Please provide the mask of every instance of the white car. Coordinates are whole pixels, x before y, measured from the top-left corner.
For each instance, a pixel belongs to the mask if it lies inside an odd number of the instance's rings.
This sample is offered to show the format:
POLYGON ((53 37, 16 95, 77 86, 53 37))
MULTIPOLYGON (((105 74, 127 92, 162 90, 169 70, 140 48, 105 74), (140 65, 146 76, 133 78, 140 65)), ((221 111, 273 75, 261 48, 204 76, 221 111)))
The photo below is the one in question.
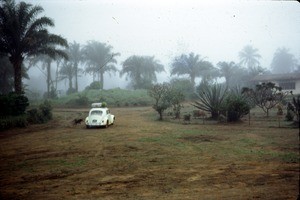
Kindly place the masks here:
POLYGON ((101 103, 93 103, 92 106, 93 108, 89 111, 89 115, 87 116, 85 120, 86 128, 97 127, 106 127, 106 129, 109 125, 113 125, 115 120, 115 116, 111 114, 109 109, 107 107, 103 107, 102 108, 101 103))

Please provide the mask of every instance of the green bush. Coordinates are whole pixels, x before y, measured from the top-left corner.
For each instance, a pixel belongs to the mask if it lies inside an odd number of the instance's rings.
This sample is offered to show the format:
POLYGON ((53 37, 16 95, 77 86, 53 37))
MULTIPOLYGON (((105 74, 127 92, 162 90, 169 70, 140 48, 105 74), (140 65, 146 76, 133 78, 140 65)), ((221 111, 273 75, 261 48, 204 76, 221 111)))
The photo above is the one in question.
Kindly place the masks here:
POLYGON ((29 106, 28 99, 24 94, 20 94, 14 93, 13 92, 6 95, 0 95, 0 116, 4 117, 7 116, 16 116, 24 114, 27 107, 29 106))
POLYGON ((88 106, 89 102, 90 103, 89 99, 86 95, 82 94, 78 94, 76 98, 73 98, 69 100, 66 104, 69 106, 73 107, 80 106, 88 106))
POLYGON ((28 124, 27 120, 26 115, 21 115, 17 116, 9 116, 5 118, 0 119, 0 130, 3 131, 1 130, 6 130, 11 128, 18 127, 23 128, 21 127, 26 127, 28 124))
POLYGON ((246 97, 244 97, 240 95, 232 94, 228 96, 227 97, 225 100, 225 109, 227 113, 227 121, 230 122, 234 122, 238 121, 245 115, 249 113, 250 107, 245 98, 246 97))
POLYGON ((85 90, 89 90, 93 89, 100 90, 101 88, 101 83, 99 81, 95 81, 93 82, 88 86, 85 88, 85 90))
POLYGON ((52 107, 49 101, 45 100, 44 103, 40 104, 38 108, 34 108, 28 111, 27 112, 27 121, 32 124, 40 124, 45 123, 52 119, 52 107))

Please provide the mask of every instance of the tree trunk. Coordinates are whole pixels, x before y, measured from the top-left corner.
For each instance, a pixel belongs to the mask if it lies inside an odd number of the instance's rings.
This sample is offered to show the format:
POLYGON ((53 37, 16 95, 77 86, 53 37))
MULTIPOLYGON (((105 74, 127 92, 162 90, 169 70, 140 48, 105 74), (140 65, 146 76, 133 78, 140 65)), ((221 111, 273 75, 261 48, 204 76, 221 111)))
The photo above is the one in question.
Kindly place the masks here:
POLYGON ((50 98, 50 92, 51 78, 51 62, 47 62, 47 97, 50 98))
POLYGON ((104 72, 100 71, 100 88, 103 89, 104 87, 104 72))
POLYGON ((11 63, 13 64, 14 70, 14 89, 17 94, 21 94, 23 92, 22 83, 22 65, 23 59, 22 57, 20 58, 14 59, 10 58, 11 63))
POLYGON ((78 67, 76 62, 74 66, 75 68, 75 91, 78 92, 78 67))
POLYGON ((72 87, 72 76, 69 76, 68 80, 69 78, 69 91, 71 91, 72 87))

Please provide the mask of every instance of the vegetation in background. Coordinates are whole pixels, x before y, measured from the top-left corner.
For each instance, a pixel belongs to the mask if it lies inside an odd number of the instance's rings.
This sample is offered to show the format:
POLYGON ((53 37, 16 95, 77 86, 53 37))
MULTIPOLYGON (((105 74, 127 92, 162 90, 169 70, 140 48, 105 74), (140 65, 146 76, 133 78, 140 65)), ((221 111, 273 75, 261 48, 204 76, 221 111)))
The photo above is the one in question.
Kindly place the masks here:
POLYGON ((227 94, 227 88, 220 84, 213 84, 211 85, 207 83, 203 82, 199 85, 199 86, 197 90, 197 95, 199 100, 194 102, 193 106, 201 110, 203 110, 211 113, 211 118, 214 119, 218 119, 221 112, 223 108, 223 104, 227 94))
POLYGON ((269 116, 269 110, 273 108, 278 104, 282 102, 288 94, 283 92, 282 91, 281 87, 276 86, 274 83, 268 82, 269 83, 264 83, 256 85, 255 89, 249 88, 246 87, 242 89, 242 93, 252 102, 266 113, 267 116, 269 116))
POLYGON ((172 75, 188 75, 190 78, 192 85, 195 86, 195 78, 200 77, 201 77, 206 80, 205 78, 210 76, 205 72, 213 71, 211 70, 215 67, 209 62, 204 60, 205 59, 200 57, 202 56, 196 54, 196 56, 192 51, 189 55, 183 54, 175 58, 172 63, 171 74, 172 75))
POLYGON ((89 41, 82 51, 84 55, 83 59, 86 66, 85 72, 93 75, 93 81, 96 81, 96 76, 98 81, 101 83, 101 89, 103 89, 104 83, 104 73, 107 72, 112 72, 116 73, 117 69, 115 65, 117 64, 117 60, 113 57, 121 55, 118 53, 113 53, 111 52, 113 47, 104 43, 101 43, 97 41, 89 41))
POLYGON ((99 90, 103 87, 101 87, 101 83, 99 81, 95 81, 93 82, 88 86, 84 89, 86 90, 99 90))
POLYGON ((194 99, 195 97, 194 91, 194 87, 189 79, 185 78, 174 78, 172 79, 171 79, 170 83, 172 87, 173 88, 177 90, 181 91, 181 92, 187 100, 194 99))
POLYGON ((31 124, 40 124, 45 123, 52 119, 52 108, 51 103, 47 100, 46 100, 41 104, 40 104, 38 108, 34 108, 27 111, 27 121, 31 124))
POLYGON ((158 112, 159 116, 159 120, 163 120, 163 115, 164 111, 171 107, 173 107, 173 111, 175 112, 175 117, 179 118, 180 116, 180 110, 182 106, 181 104, 184 100, 184 96, 180 91, 175 89, 171 87, 171 85, 167 83, 162 83, 164 84, 157 84, 152 86, 148 91, 149 96, 153 98, 154 102, 153 106, 154 110, 158 112))
POLYGON ((122 71, 121 69, 120 74, 121 78, 124 74, 127 74, 126 79, 130 79, 130 83, 129 88, 138 89, 149 89, 152 85, 154 83, 157 81, 156 72, 162 72, 164 71, 164 67, 160 63, 160 62, 153 57, 147 56, 137 56, 135 55, 128 58, 123 62, 122 67, 122 71))
POLYGON ((1 1, 0 12, 0 53, 8 56, 11 63, 12 63, 14 70, 14 89, 16 93, 21 94, 23 90, 22 85, 22 66, 25 56, 34 56, 40 54, 45 54, 54 57, 58 55, 66 56, 64 52, 56 47, 57 45, 67 47, 67 41, 63 38, 57 35, 49 33, 47 29, 48 26, 54 26, 53 21, 49 18, 44 16, 39 18, 36 16, 44 11, 42 7, 33 5, 23 2, 16 4, 14 0, 5 0, 1 1))

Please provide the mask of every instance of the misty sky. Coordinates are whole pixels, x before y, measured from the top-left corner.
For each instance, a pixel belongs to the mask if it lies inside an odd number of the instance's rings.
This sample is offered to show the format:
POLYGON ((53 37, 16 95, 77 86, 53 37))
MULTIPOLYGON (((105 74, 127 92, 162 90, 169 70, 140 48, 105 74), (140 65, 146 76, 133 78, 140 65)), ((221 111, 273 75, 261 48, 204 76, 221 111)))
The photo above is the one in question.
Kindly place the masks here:
MULTIPOLYGON (((193 52, 202 56, 215 65, 220 61, 232 61, 239 62, 238 53, 244 46, 249 44, 258 49, 262 57, 260 61, 262 67, 269 68, 275 51, 278 47, 286 47, 300 61, 300 4, 296 1, 204 1, 186 0, 182 1, 166 0, 154 0, 148 1, 136 0, 43 0, 38 1, 28 0, 24 1, 40 5, 45 9, 44 15, 53 19, 56 27, 49 30, 64 37, 70 42, 75 41, 84 45, 89 40, 94 40, 114 46, 112 51, 122 53, 118 59, 118 68, 121 69, 121 62, 132 55, 141 55, 154 56, 169 70, 170 63, 174 57, 184 53, 193 52)), ((170 74, 159 75, 160 80, 170 74)))

